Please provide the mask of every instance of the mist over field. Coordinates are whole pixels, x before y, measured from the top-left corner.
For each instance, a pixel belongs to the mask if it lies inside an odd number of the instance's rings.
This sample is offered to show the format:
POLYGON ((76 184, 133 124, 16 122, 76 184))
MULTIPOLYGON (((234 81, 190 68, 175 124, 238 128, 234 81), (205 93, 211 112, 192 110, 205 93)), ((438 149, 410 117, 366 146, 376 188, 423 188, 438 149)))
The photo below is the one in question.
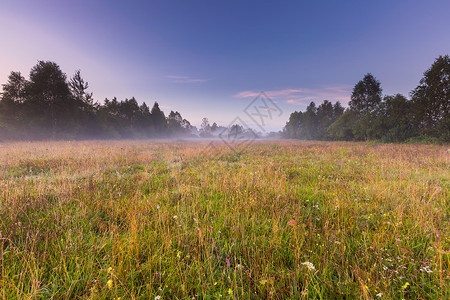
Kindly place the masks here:
POLYGON ((0 299, 370 299, 450 299, 450 21, 448 0, 418 1, 184 1, 88 1, 18 0, 1 2, 0 19, 0 299))
POLYGON ((259 93, 242 112, 253 121, 251 123, 245 122, 238 116, 227 125, 220 125, 204 117, 199 128, 195 127, 177 111, 173 110, 166 116, 156 100, 151 109, 144 101, 140 106, 134 97, 123 100, 105 98, 104 103, 94 102, 93 94, 88 91, 89 84, 82 78, 79 69, 69 80, 56 63, 49 61, 40 61, 30 70, 30 80, 25 79, 20 72, 11 72, 6 83, 2 85, 3 90, 0 100, 0 140, 50 140, 129 139, 167 138, 204 138, 235 139, 278 138, 313 140, 376 141, 387 142, 425 142, 450 143, 450 57, 447 55, 438 57, 425 74, 418 87, 411 92, 411 100, 400 94, 383 96, 381 84, 372 74, 368 73, 354 87, 348 107, 344 108, 338 100, 335 104, 325 99, 318 107, 315 102, 311 102, 304 111, 293 111, 283 129, 278 132, 269 132, 266 123, 284 114, 275 101, 263 92, 259 93))

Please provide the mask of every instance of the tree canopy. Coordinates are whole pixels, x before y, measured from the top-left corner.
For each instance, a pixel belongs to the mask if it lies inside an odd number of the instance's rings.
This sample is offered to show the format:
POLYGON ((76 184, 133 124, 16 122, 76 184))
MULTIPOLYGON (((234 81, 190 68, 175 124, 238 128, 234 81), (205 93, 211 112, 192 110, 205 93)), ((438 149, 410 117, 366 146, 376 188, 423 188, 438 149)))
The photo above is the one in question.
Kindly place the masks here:
POLYGON ((418 86, 411 93, 411 100, 400 94, 383 96, 381 84, 371 73, 366 74, 363 79, 357 82, 353 89, 349 106, 346 110, 337 102, 334 107, 326 100, 316 109, 313 102, 308 105, 305 112, 293 112, 283 131, 285 137, 290 138, 330 140, 380 140, 386 142, 399 142, 417 138, 422 139, 433 138, 443 142, 450 142, 450 62, 449 55, 438 57, 431 67, 426 71, 418 86))
MULTIPOLYGON (((116 98, 106 99, 101 103, 96 102, 87 82, 78 69, 70 79, 54 61, 40 61, 30 69, 28 80, 19 72, 12 71, 3 85, 0 97, 0 139, 75 139, 98 138, 146 138, 172 136, 190 136, 198 130, 177 111, 171 111, 167 117, 155 100, 151 110, 145 102, 140 103, 133 97, 122 100, 116 98)), ((318 105, 313 101, 307 106, 305 111, 293 111, 281 134, 286 138, 325 140, 379 140, 387 142, 399 142, 411 139, 433 139, 445 142, 450 142, 450 57, 440 55, 425 72, 417 87, 410 93, 411 99, 399 94, 383 96, 381 84, 370 72, 354 85, 348 108, 344 108, 339 102, 324 101, 318 105)), ((227 128, 219 126, 215 123, 211 126, 208 118, 203 118, 199 135, 203 137, 214 137, 220 132, 239 132, 238 127, 227 128)))
POLYGON ((145 101, 140 105, 134 97, 120 101, 116 98, 105 99, 103 105, 94 101, 93 93, 89 91, 89 84, 83 78, 80 70, 76 70, 74 75, 69 79, 56 63, 49 61, 40 61, 31 69, 28 81, 20 72, 11 72, 6 83, 2 85, 3 89, 0 100, 0 138, 23 139, 43 139, 108 138, 145 138, 190 134, 191 127, 190 122, 182 118, 180 113, 173 111, 168 119, 155 101, 151 111, 145 101))

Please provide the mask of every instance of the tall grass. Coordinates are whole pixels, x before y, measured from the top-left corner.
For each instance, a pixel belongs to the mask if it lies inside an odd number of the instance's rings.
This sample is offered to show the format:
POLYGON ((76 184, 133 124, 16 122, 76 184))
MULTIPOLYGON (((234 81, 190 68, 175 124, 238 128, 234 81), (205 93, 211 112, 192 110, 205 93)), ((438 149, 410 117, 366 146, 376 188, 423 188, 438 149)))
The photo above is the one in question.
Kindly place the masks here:
POLYGON ((5 299, 77 298, 82 299, 185 299, 190 298, 221 299, 281 299, 380 298, 385 299, 450 298, 450 188, 450 154, 446 146, 426 145, 368 145, 361 143, 290 142, 261 142, 252 144, 241 153, 235 153, 222 145, 205 152, 206 144, 190 142, 98 142, 9 143, 0 145, 0 298, 5 299))

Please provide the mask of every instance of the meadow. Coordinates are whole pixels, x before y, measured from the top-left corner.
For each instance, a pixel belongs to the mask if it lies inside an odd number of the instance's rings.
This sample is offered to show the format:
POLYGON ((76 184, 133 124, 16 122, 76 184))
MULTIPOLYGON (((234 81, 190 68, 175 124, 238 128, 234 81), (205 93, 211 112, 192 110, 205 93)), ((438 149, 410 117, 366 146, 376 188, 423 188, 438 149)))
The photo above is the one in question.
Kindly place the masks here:
POLYGON ((102 141, 66 142, 17 142, 0 144, 0 299, 311 299, 450 299, 450 152, 447 146, 429 145, 348 143, 342 142, 257 141, 238 153, 221 144, 208 148, 206 142, 178 141, 102 141))

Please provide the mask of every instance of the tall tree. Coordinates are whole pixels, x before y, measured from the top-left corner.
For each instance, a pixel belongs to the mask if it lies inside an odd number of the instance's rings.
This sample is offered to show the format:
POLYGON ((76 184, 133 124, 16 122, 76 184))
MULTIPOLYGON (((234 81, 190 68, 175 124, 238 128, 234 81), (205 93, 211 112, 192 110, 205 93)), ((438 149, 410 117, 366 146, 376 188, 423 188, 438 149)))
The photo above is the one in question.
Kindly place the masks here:
POLYGON ((12 71, 8 77, 8 80, 6 84, 2 84, 3 92, 1 93, 1 101, 5 102, 9 102, 22 103, 25 101, 25 88, 27 83, 26 79, 22 76, 20 72, 16 72, 12 71))
POLYGON ((75 104, 71 97, 70 91, 66 76, 56 63, 48 61, 40 61, 31 69, 30 76, 30 82, 27 87, 27 93, 29 97, 30 104, 32 104, 31 108, 28 112, 31 118, 35 119, 38 126, 41 126, 41 129, 51 129, 51 135, 54 139, 60 133, 73 127, 73 112, 75 104))
POLYGON ((382 115, 378 118, 383 131, 382 136, 382 140, 386 142, 401 142, 415 135, 416 131, 411 121, 412 117, 412 106, 410 101, 400 94, 397 94, 393 96, 385 96, 382 103, 382 115))
POLYGON ((160 109, 159 105, 156 101, 153 107, 152 106, 151 115, 153 124, 155 131, 158 136, 162 136, 166 134, 167 124, 166 118, 163 111, 160 109))
POLYGON ((202 122, 200 132, 200 136, 203 137, 210 137, 211 135, 211 126, 209 122, 208 117, 207 119, 206 117, 202 119, 202 122))
POLYGON ((135 98, 133 97, 129 99, 125 99, 125 101, 120 102, 120 105, 119 105, 121 117, 125 120, 130 131, 133 131, 136 120, 137 119, 139 118, 139 114, 140 110, 139 106, 135 98))
POLYGON ((364 78, 356 84, 353 90, 349 104, 350 108, 360 113, 368 113, 374 111, 381 102, 382 92, 381 84, 376 79, 372 74, 369 73, 364 76, 364 78))
POLYGON ((283 130, 283 134, 285 138, 292 138, 290 139, 296 138, 300 138, 299 131, 301 125, 301 121, 302 113, 301 111, 297 112, 298 111, 293 111, 295 112, 291 113, 288 121, 285 126, 283 130))
POLYGON ((327 137, 327 129, 334 121, 334 109, 333 105, 330 101, 326 100, 324 100, 324 102, 318 106, 317 111, 317 127, 316 138, 319 139, 326 139, 327 137))
POLYGON ((333 116, 334 120, 336 120, 344 113, 345 109, 338 100, 334 105, 333 108, 333 116))
POLYGON ((448 55, 438 57, 429 69, 424 72, 424 76, 420 81, 419 86, 411 93, 414 109, 415 120, 419 127, 422 134, 435 135, 444 135, 450 131, 450 115, 450 57, 448 55))
POLYGON ((382 94, 382 90, 381 85, 372 74, 369 73, 364 76, 364 78, 356 84, 353 90, 349 104, 350 109, 356 113, 356 123, 355 121, 352 128, 354 137, 359 140, 367 140, 375 137, 373 133, 379 131, 373 131, 374 121, 376 119, 380 106, 382 94))
POLYGON ((91 109, 93 106, 93 94, 92 92, 90 93, 86 91, 89 87, 89 86, 88 82, 85 82, 83 78, 81 76, 81 71, 77 70, 74 75, 69 81, 69 87, 73 97, 77 101, 82 105, 83 109, 91 109))
POLYGON ((181 115, 178 111, 174 112, 172 110, 167 118, 167 122, 168 130, 169 135, 174 135, 172 136, 180 135, 185 133, 185 128, 182 126, 184 125, 182 116, 181 115))
POLYGON ((20 72, 11 72, 8 78, 7 83, 2 85, 3 91, 0 95, 1 95, 0 102, 1 107, 0 114, 1 118, 3 121, 3 126, 13 131, 19 130, 19 127, 23 126, 25 122, 23 112, 23 104, 26 99, 26 92, 25 90, 27 83, 26 79, 22 76, 20 72))
POLYGON ((153 130, 153 126, 151 116, 150 109, 147 104, 144 102, 140 105, 139 109, 139 113, 137 122, 136 126, 140 129, 142 135, 146 137, 150 137, 154 134, 153 130))
POLYGON ((317 118, 317 108, 315 103, 311 102, 307 107, 305 112, 302 115, 302 120, 301 124, 300 131, 301 138, 310 140, 316 138, 317 134, 318 119, 317 118))

